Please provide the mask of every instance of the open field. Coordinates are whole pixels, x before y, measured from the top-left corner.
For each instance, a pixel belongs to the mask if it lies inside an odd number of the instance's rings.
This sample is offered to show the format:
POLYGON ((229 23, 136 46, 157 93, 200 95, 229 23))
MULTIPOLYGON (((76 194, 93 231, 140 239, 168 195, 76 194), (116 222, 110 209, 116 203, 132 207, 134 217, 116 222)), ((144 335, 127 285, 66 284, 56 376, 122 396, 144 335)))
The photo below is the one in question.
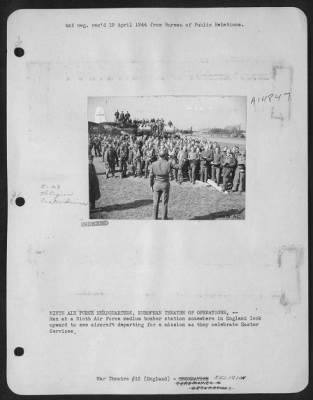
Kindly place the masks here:
MULTIPOLYGON (((204 220, 227 219, 245 219, 245 193, 240 194, 236 193, 221 193, 212 188, 199 183, 194 185, 189 182, 185 182, 181 185, 173 181, 171 184, 169 204, 169 219, 180 220, 204 220)), ((90 218, 95 219, 152 219, 152 211, 153 199, 149 184, 149 179, 129 177, 121 179, 118 172, 115 178, 106 178, 104 172, 104 165, 101 158, 94 158, 94 163, 98 176, 100 187, 101 197, 96 203, 96 210, 92 211, 90 218)))

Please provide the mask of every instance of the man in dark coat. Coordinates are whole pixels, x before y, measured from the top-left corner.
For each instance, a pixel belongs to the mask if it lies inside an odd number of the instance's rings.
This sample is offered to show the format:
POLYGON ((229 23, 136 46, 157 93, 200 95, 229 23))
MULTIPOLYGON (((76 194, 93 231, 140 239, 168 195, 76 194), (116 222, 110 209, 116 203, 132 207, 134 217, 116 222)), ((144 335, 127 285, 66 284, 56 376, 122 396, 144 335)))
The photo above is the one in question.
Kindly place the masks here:
POLYGON ((93 163, 93 157, 90 153, 89 158, 89 200, 90 210, 96 209, 95 208, 95 201, 99 199, 101 195, 100 192, 99 187, 99 183, 94 164, 93 163))

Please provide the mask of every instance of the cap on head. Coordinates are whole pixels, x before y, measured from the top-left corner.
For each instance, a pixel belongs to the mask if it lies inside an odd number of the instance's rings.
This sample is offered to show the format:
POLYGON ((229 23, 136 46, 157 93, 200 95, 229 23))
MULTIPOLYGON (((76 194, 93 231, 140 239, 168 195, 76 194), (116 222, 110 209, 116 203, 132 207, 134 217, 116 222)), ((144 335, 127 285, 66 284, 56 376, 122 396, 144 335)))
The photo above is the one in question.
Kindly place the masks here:
POLYGON ((159 152, 159 157, 164 158, 166 154, 165 150, 163 149, 162 148, 159 152))

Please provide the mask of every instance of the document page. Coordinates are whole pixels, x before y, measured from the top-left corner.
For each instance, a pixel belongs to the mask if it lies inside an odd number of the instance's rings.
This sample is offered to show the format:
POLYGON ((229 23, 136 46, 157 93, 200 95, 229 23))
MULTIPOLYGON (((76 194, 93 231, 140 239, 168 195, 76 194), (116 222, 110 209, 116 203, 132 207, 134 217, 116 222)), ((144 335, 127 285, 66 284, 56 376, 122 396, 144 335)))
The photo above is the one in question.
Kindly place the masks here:
POLYGON ((292 393, 302 391, 308 383, 308 233, 307 18, 298 8, 244 8, 22 9, 10 14, 7 24, 7 142, 8 176, 7 311, 7 380, 11 391, 24 395, 97 394, 292 393))

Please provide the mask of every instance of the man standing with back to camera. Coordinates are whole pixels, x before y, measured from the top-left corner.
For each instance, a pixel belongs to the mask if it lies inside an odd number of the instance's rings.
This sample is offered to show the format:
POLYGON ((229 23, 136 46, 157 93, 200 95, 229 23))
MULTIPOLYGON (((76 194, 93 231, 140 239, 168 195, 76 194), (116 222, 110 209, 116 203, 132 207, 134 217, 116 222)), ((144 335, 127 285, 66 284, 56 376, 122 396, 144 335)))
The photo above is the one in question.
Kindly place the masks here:
POLYGON ((163 212, 162 219, 164 220, 168 219, 168 206, 170 187, 170 176, 171 168, 170 164, 166 159, 166 153, 162 148, 159 153, 159 160, 153 162, 151 166, 150 177, 150 186, 153 193, 153 218, 157 220, 158 219, 159 203, 163 193, 163 212))

